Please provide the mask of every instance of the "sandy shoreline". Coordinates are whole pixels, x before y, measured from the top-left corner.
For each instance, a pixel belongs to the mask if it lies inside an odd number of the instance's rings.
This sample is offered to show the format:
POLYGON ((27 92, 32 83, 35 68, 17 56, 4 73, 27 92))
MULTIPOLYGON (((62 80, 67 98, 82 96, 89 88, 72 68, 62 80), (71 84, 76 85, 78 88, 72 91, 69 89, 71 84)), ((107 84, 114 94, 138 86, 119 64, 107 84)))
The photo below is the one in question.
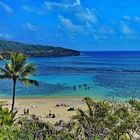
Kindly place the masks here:
MULTIPOLYGON (((70 120, 71 120, 72 116, 76 114, 76 111, 66 111, 71 107, 74 107, 75 109, 80 108, 84 109, 86 108, 85 103, 81 100, 83 99, 72 98, 68 99, 70 98, 38 98, 40 99, 35 98, 31 99, 32 98, 18 98, 16 99, 15 108, 19 109, 18 110, 18 116, 23 116, 23 112, 24 108, 28 109, 30 110, 30 114, 34 114, 40 117, 43 121, 48 122, 54 123, 60 120, 64 120, 66 122, 70 120), (51 113, 54 113, 56 117, 54 118, 47 118, 46 115, 48 115, 50 110, 51 110, 51 113), (69 106, 69 107, 59 106, 61 107, 56 107, 57 104, 64 104, 69 106)), ((11 99, 0 99, 3 101, 7 101, 9 105, 8 106, 10 109, 11 105, 11 99)))

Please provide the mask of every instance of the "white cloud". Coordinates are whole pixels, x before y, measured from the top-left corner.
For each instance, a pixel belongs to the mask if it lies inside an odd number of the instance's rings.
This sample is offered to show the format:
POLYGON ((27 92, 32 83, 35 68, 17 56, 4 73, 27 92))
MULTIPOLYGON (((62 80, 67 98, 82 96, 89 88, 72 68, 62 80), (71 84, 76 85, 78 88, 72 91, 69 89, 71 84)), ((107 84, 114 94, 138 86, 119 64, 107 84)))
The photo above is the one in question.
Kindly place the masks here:
POLYGON ((63 34, 61 33, 57 33, 55 34, 57 38, 59 38, 63 37, 63 34))
POLYGON ((37 26, 29 22, 27 23, 26 23, 25 27, 30 30, 36 30, 37 28, 37 26))
POLYGON ((5 11, 9 13, 13 13, 14 12, 12 8, 8 5, 7 4, 0 1, 0 7, 4 9, 5 11))
POLYGON ((68 29, 67 30, 71 32, 74 31, 81 31, 82 30, 82 26, 81 25, 77 25, 73 23, 72 22, 71 20, 60 15, 59 17, 60 21, 64 28, 68 29))
POLYGON ((131 17, 127 15, 126 14, 123 18, 127 20, 132 20, 132 17, 131 17))
POLYGON ((75 40, 75 37, 71 35, 70 38, 71 40, 75 40))
POLYGON ((37 11, 33 8, 26 5, 24 5, 20 7, 22 8, 22 9, 26 11, 32 12, 36 12, 37 11))
POLYGON ((140 16, 129 16, 127 15, 123 17, 125 19, 130 21, 134 21, 140 23, 140 16))
POLYGON ((0 33, 0 38, 7 39, 13 39, 14 38, 11 34, 5 33, 0 33))
POLYGON ((43 8, 42 7, 37 9, 37 8, 30 6, 26 5, 22 5, 21 8, 22 9, 27 12, 32 12, 39 15, 44 15, 45 13, 43 8))
POLYGON ((81 3, 80 0, 76 0, 75 5, 79 5, 80 7, 81 3))
POLYGON ((134 19, 135 21, 140 23, 140 17, 138 16, 134 16, 134 19))
POLYGON ((120 25, 122 33, 126 35, 130 35, 134 33, 134 32, 129 26, 124 23, 121 23, 121 27, 120 25))
POLYGON ((67 9, 65 8, 72 8, 78 6, 82 5, 81 4, 80 0, 75 0, 71 2, 57 2, 45 1, 44 4, 45 7, 50 10, 53 9, 58 8, 62 9, 61 8, 67 9))
POLYGON ((64 5, 60 3, 52 2, 45 1, 44 4, 45 7, 50 10, 56 8, 56 7, 63 8, 63 7, 67 8, 69 5, 64 4, 66 5, 64 5))
POLYGON ((98 20, 96 15, 95 12, 91 12, 90 9, 86 8, 87 9, 81 10, 80 11, 76 13, 76 16, 78 19, 86 22, 97 23, 98 20))
POLYGON ((100 32, 102 34, 107 34, 105 35, 110 34, 114 34, 115 32, 113 28, 109 26, 105 25, 101 27, 100 32))

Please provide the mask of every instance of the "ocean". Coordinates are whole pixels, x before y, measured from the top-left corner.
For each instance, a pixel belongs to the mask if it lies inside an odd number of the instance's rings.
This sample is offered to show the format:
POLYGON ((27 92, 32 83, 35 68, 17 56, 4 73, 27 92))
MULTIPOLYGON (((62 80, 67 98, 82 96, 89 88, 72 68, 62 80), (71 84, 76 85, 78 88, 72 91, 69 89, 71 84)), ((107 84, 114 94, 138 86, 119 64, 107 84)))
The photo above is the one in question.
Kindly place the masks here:
MULTIPOLYGON (((17 97, 39 98, 56 97, 74 97, 83 98, 88 96, 93 98, 100 99, 106 99, 127 100, 133 97, 140 99, 140 51, 126 52, 109 52, 105 52, 81 52, 81 56, 63 57, 53 57, 49 58, 41 57, 35 57, 29 58, 29 62, 35 63, 37 67, 37 74, 33 79, 39 80, 39 87, 29 86, 31 87, 25 87, 18 82, 17 87, 16 93, 17 97)), ((12 84, 10 80, 0 80, 0 97, 11 97, 12 93, 12 84)))

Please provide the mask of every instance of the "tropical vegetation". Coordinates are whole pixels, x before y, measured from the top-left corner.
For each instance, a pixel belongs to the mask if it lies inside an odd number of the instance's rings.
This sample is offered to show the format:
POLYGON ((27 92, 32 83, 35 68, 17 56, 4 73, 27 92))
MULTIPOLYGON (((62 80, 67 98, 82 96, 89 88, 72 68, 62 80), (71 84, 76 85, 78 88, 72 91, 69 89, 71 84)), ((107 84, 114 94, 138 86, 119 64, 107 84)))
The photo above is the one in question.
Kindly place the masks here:
POLYGON ((140 140, 140 111, 138 105, 139 102, 135 100, 131 100, 125 104, 121 104, 108 101, 96 101, 90 98, 84 98, 87 105, 87 109, 85 112, 81 109, 77 109, 77 115, 73 117, 73 118, 70 122, 66 123, 61 120, 53 125, 34 118, 33 117, 29 118, 24 117, 20 118, 15 117, 16 113, 11 112, 6 108, 0 107, 0 140, 140 140))

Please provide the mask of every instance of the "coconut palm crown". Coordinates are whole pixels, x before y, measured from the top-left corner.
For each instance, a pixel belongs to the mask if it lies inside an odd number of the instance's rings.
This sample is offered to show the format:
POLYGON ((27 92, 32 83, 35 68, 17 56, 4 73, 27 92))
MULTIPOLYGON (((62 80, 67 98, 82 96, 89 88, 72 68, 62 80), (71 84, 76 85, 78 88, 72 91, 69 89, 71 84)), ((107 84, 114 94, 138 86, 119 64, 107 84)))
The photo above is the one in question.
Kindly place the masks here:
POLYGON ((16 84, 18 81, 25 85, 26 86, 30 86, 28 85, 32 84, 36 86, 38 86, 38 82, 35 80, 28 78, 31 76, 36 74, 36 68, 34 64, 32 63, 27 63, 27 56, 21 53, 17 52, 13 52, 11 53, 10 54, 10 59, 6 61, 5 62, 4 67, 1 67, 0 70, 0 79, 8 79, 12 80, 13 85, 13 89, 12 102, 11 112, 13 112, 15 102, 16 88, 16 84))

